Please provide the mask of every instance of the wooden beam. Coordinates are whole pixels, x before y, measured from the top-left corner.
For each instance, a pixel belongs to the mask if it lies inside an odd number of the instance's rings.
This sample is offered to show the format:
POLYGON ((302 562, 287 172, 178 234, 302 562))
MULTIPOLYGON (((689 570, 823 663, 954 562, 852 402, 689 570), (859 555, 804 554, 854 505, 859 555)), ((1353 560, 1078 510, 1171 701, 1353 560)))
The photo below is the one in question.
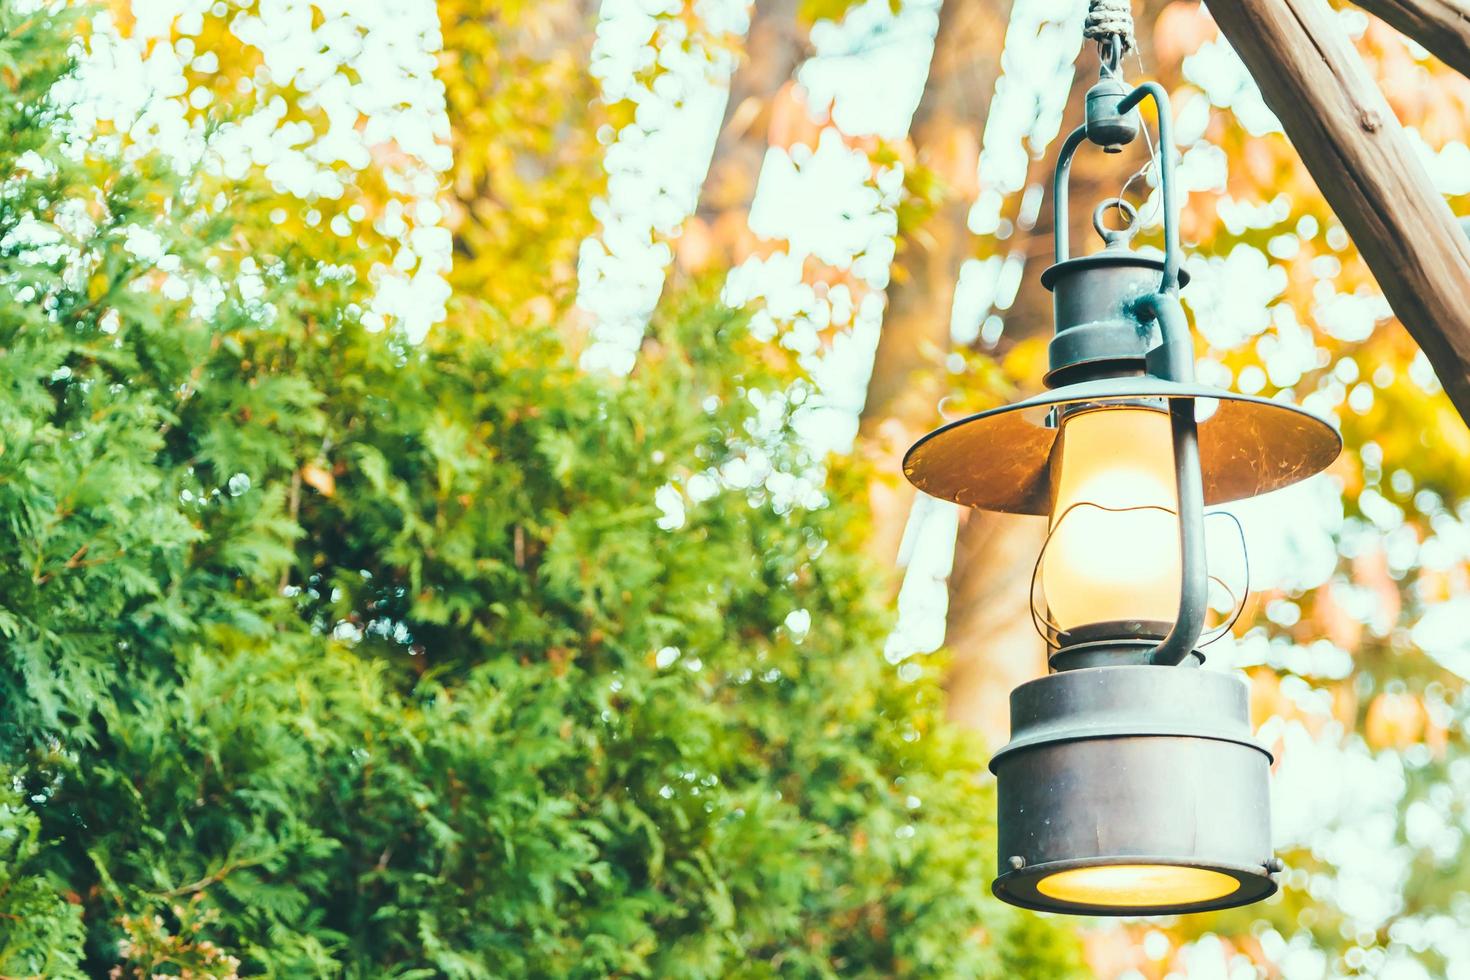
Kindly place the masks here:
POLYGON ((1393 311, 1425 353, 1461 417, 1470 421, 1470 241, 1458 226, 1354 48, 1323 0, 1216 0, 1208 5, 1223 33, 1241 57, 1322 192, 1370 268, 1393 311))
POLYGON ((1357 5, 1419 43, 1447 65, 1464 75, 1470 76, 1470 0, 1354 0, 1357 5))

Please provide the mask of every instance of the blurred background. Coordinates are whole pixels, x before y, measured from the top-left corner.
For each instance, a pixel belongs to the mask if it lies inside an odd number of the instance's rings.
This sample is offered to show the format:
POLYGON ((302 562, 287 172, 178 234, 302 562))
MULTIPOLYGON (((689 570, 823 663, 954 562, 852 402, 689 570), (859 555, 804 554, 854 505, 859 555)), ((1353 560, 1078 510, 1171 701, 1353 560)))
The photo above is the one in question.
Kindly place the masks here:
MULTIPOLYGON (((1039 390, 1051 320, 1039 274, 1051 260, 1053 156, 1097 70, 1096 51, 1081 38, 1085 0, 382 0, 370 2, 110 0, 89 20, 70 87, 72 125, 133 159, 157 153, 226 178, 261 173, 266 201, 254 205, 283 235, 365 241, 363 326, 414 342, 463 327, 462 296, 509 324, 552 323, 584 372, 617 380, 659 354, 649 321, 695 293, 742 312, 784 384, 749 394, 756 417, 777 420, 718 466, 686 458, 646 504, 671 549, 704 503, 721 494, 755 495, 778 515, 851 498, 867 576, 890 609, 881 655, 899 678, 939 671, 950 723, 975 732, 973 760, 1006 739, 1008 690, 1045 669, 1026 605, 1031 568, 1045 530, 1034 520, 968 512, 916 495, 899 473, 902 451, 935 424, 1039 390)), ((1182 295, 1195 323, 1201 380, 1252 394, 1285 395, 1340 424, 1348 447, 1328 474, 1234 509, 1245 525, 1252 593, 1234 630, 1208 649, 1212 667, 1244 673, 1260 738, 1273 750, 1276 846, 1287 866, 1282 893, 1260 906, 1173 920, 1057 923, 1081 936, 1088 971, 1105 978, 1470 977, 1470 749, 1465 736, 1470 670, 1470 437, 1203 5, 1189 0, 1135 0, 1138 48, 1124 63, 1130 79, 1159 78, 1174 98, 1190 284, 1182 295)), ((1347 2, 1335 9, 1456 213, 1470 213, 1470 82, 1347 2)), ((1083 152, 1074 171, 1073 241, 1095 248, 1086 202, 1125 192, 1142 214, 1147 244, 1161 243, 1154 177, 1138 144, 1119 157, 1083 152)), ((805 634, 813 614, 796 608, 784 624, 805 634)))

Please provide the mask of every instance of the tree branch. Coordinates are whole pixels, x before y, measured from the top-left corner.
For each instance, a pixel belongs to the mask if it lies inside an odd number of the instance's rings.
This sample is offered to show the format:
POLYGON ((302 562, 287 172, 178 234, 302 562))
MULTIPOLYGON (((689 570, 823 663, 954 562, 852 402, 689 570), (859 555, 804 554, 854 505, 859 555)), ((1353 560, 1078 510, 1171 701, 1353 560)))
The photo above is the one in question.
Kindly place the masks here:
POLYGON ((1322 0, 1226 0, 1209 4, 1215 19, 1250 71, 1326 199, 1351 236, 1393 310, 1426 355, 1461 417, 1470 420, 1470 306, 1464 299, 1470 284, 1470 242, 1461 231, 1358 55, 1322 0))
POLYGON ((1355 0, 1357 5, 1419 43, 1447 65, 1464 75, 1470 76, 1470 0, 1355 0))

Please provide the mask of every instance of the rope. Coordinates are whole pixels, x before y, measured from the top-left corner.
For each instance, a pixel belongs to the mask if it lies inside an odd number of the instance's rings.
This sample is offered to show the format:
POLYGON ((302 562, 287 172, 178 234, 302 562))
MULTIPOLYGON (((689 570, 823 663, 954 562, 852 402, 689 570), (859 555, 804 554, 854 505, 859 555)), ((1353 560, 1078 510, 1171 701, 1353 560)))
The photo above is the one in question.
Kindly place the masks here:
POLYGON ((1134 28, 1130 0, 1090 0, 1084 26, 1084 36, 1103 44, 1110 38, 1117 38, 1124 53, 1135 48, 1133 32, 1134 28))

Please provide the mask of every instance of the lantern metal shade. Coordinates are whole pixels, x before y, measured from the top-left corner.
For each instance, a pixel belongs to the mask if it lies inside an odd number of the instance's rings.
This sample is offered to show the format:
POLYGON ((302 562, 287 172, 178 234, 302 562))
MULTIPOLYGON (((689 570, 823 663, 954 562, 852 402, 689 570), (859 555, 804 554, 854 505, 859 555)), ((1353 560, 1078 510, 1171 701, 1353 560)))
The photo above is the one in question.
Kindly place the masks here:
POLYGON ((1276 892, 1270 836, 1268 777, 1271 757, 1251 736, 1247 686, 1236 677, 1207 670, 1119 666, 1072 670, 1049 675, 1020 686, 1011 695, 1013 738, 989 764, 997 778, 1000 872, 991 888, 1004 901, 1038 910, 1094 915, 1155 915, 1226 908, 1258 901, 1276 892), (1152 892, 1094 891, 1095 902, 1066 897, 1089 891, 1060 885, 1080 873, 1097 881, 1162 880, 1184 885, 1152 892), (1097 874, 1086 869, 1113 869, 1121 874, 1097 874))
POLYGON ((1343 446, 1340 435, 1329 423, 1294 405, 1235 393, 1196 383, 1182 383, 1145 375, 1130 375, 1069 384, 1013 404, 957 420, 927 434, 909 449, 902 464, 905 475, 917 488, 934 497, 985 510, 1045 516, 1052 510, 1050 466, 1058 433, 1054 409, 1152 404, 1161 407, 1170 399, 1196 399, 1196 414, 1211 404, 1215 410, 1197 423, 1205 504, 1217 504, 1261 494, 1293 484, 1328 467, 1343 446))

